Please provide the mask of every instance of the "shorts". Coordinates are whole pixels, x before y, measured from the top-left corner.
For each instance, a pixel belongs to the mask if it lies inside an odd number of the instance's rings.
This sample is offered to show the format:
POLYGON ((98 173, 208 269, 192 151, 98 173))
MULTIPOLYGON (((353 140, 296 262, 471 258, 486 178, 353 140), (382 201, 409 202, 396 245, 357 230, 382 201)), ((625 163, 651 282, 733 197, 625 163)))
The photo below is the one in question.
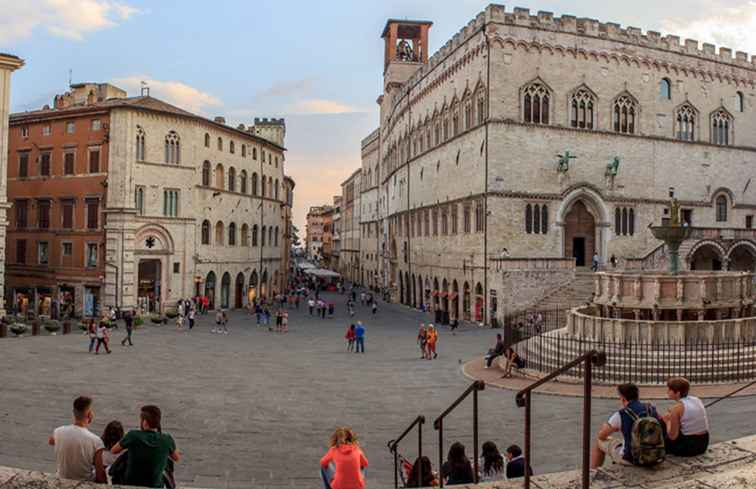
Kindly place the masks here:
POLYGON ((622 439, 614 436, 610 436, 605 440, 598 440, 598 448, 604 453, 609 456, 614 463, 622 465, 633 465, 623 458, 624 450, 624 445, 622 439))

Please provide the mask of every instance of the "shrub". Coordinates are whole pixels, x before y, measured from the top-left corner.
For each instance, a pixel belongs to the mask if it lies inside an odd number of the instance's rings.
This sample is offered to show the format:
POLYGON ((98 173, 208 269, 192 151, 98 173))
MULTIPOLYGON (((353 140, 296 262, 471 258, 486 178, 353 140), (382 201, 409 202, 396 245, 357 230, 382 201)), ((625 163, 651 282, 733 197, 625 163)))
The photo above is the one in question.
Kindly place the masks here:
POLYGON ((157 314, 152 314, 150 317, 150 321, 155 324, 161 324, 163 323, 163 319, 161 315, 157 314))
POLYGON ((175 308, 170 308, 166 309, 165 315, 167 318, 174 319, 179 316, 178 315, 178 310, 175 308))
POLYGON ((140 327, 144 325, 144 319, 140 316, 138 316, 134 318, 134 326, 136 327, 140 327))
POLYGON ((84 321, 80 321, 78 324, 80 330, 85 331, 85 333, 88 329, 88 323, 84 321))
POLYGON ((55 333, 61 329, 61 325, 59 321, 55 320, 49 320, 44 322, 44 329, 50 333, 55 333))
POLYGON ((28 328, 25 324, 21 323, 15 323, 10 326, 10 330, 13 334, 17 336, 17 337, 23 335, 28 329, 28 328))

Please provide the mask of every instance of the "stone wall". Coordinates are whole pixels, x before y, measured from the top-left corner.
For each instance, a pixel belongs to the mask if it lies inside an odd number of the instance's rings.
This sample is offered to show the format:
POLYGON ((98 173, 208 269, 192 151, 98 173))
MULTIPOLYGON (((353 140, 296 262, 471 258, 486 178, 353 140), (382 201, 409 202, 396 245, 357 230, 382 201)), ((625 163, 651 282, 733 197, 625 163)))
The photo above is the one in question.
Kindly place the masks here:
POLYGON ((523 259, 511 258, 505 259, 492 260, 492 267, 495 271, 491 272, 490 288, 495 289, 497 293, 498 308, 497 315, 499 320, 508 315, 522 310, 532 306, 558 288, 571 282, 575 276, 574 259, 523 259))

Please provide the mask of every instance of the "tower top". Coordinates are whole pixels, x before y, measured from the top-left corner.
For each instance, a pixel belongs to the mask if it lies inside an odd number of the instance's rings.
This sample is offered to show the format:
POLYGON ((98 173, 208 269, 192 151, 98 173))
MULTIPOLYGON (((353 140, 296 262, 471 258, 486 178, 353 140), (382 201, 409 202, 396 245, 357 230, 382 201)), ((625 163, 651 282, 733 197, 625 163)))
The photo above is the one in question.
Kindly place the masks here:
POLYGON ((386 71, 390 63, 396 61, 404 63, 417 63, 424 64, 428 62, 428 31, 432 25, 431 21, 388 19, 381 36, 385 41, 385 59, 384 72, 386 71))

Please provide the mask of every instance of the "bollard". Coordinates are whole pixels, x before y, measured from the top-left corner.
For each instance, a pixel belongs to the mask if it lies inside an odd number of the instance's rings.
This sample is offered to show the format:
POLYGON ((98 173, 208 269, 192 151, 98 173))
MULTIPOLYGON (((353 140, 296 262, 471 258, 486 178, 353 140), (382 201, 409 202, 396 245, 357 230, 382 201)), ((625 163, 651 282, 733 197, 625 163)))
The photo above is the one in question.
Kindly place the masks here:
POLYGON ((7 324, 3 323, 0 323, 0 338, 4 338, 7 337, 8 329, 8 328, 7 324))

